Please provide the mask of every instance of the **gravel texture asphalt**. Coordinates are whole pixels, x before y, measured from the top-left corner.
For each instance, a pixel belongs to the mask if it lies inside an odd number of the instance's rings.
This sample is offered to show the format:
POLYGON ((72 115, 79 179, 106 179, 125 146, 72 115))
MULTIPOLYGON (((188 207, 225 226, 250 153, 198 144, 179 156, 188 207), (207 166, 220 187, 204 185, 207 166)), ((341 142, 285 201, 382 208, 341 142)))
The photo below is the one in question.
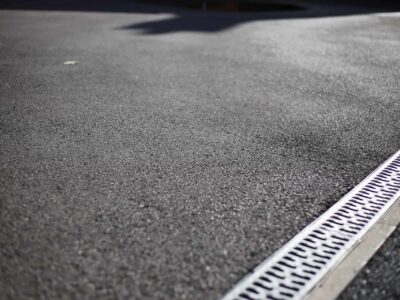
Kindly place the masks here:
MULTIPOLYGON (((0 299, 188 299, 192 300, 217 299, 250 270, 323 212, 391 155, 400 148, 400 14, 352 14, 335 16, 334 11, 307 16, 300 12, 244 14, 206 13, 131 3, 127 12, 68 11, 44 6, 37 10, 22 3, 15 11, 10 3, 0 9, 0 299)), ((345 292, 342 299, 384 299, 400 299, 398 284, 400 280, 399 252, 400 234, 398 230, 368 267, 345 292)))

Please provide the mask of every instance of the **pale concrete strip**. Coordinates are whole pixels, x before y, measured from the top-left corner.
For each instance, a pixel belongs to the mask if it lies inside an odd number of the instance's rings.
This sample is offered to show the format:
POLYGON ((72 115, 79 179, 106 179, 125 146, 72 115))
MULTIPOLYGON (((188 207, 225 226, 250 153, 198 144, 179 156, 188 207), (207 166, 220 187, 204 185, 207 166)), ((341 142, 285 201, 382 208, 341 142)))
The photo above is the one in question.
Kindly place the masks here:
POLYGON ((362 238, 354 248, 338 265, 331 269, 321 281, 304 299, 308 300, 335 299, 353 279, 366 264, 369 260, 383 244, 400 223, 400 199, 398 199, 387 211, 382 217, 362 238))

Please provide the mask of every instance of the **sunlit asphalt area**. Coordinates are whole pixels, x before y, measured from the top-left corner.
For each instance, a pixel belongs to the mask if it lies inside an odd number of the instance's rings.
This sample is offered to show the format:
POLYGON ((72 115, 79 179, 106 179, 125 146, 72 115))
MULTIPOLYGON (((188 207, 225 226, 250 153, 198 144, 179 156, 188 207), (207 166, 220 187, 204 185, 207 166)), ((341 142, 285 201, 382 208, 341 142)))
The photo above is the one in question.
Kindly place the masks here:
MULTIPOLYGON (((0 299, 88 299, 193 300, 218 299, 249 271, 322 213, 400 148, 400 14, 391 9, 324 4, 298 11, 255 13, 205 12, 131 2, 102 1, 94 3, 66 0, 53 3, 10 1, 0 4, 0 171, 0 299)), ((400 299, 400 233, 398 229, 345 292, 340 299, 400 299)))

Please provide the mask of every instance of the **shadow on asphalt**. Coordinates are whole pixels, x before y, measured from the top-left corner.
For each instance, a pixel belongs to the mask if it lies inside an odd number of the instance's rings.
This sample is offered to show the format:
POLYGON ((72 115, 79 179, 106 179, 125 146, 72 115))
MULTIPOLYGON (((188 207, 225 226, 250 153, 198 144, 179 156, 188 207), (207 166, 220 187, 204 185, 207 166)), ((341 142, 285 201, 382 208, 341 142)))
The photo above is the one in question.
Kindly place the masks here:
POLYGON ((280 5, 267 0, 271 5, 266 5, 263 11, 252 10, 252 12, 231 12, 211 11, 205 12, 186 5, 178 5, 175 1, 159 0, 72 0, 6 0, 0 3, 0 9, 25 10, 64 11, 107 12, 117 12, 151 14, 171 13, 171 17, 159 20, 128 24, 117 28, 123 30, 135 30, 145 34, 161 34, 177 32, 216 32, 228 29, 239 24, 259 20, 309 18, 363 14, 400 11, 400 3, 388 0, 319 0, 310 0, 306 1, 300 0, 288 0, 284 2, 278 0, 280 5))

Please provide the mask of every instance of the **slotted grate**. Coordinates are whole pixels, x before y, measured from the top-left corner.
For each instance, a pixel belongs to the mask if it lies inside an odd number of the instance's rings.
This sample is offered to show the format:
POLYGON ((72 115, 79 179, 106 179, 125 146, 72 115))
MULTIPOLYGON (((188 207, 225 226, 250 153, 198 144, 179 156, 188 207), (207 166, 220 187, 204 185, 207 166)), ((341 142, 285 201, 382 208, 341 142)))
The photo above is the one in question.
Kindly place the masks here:
POLYGON ((400 150, 374 172, 316 220, 304 229, 276 253, 256 268, 253 273, 249 274, 232 289, 222 300, 281 300, 302 299, 327 273, 330 269, 341 261, 360 240, 365 233, 374 225, 395 202, 400 196, 400 150))

